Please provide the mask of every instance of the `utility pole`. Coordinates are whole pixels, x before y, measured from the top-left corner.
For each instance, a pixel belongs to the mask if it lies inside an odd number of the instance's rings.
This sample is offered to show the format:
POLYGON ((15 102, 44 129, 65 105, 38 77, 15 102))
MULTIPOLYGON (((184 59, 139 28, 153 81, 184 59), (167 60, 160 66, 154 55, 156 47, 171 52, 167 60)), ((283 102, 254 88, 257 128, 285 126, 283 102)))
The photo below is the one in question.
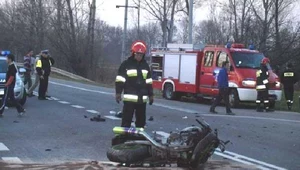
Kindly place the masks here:
MULTIPOLYGON (((124 23, 123 33, 122 40, 122 48, 121 61, 122 63, 125 59, 125 49, 127 38, 127 28, 128 12, 128 8, 135 8, 139 10, 140 8, 136 6, 128 6, 128 0, 125 0, 125 5, 116 5, 116 8, 124 7, 125 8, 124 23)), ((139 28, 139 24, 138 22, 138 26, 139 28)), ((139 2, 140 4, 140 1, 139 2)), ((139 14, 139 11, 138 12, 139 14)))
POLYGON ((138 3, 138 37, 140 40, 140 1, 142 0, 139 0, 138 3))
POLYGON ((127 17, 128 13, 128 0, 125 0, 125 8, 124 23, 123 34, 122 47, 121 62, 123 62, 125 58, 125 46, 127 38, 127 23, 128 15, 127 17))
POLYGON ((189 28, 189 33, 188 40, 189 44, 193 44, 193 33, 192 35, 193 29, 193 0, 190 0, 189 5, 189 25, 188 30, 189 28))

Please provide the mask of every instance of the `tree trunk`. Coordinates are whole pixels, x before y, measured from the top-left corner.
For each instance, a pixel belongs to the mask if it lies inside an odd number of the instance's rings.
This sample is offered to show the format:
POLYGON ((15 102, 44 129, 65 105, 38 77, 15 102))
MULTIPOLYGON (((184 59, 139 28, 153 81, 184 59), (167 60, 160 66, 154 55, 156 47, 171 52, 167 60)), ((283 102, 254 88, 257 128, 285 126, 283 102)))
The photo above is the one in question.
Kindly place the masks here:
POLYGON ((174 0, 172 1, 173 5, 172 3, 171 17, 170 26, 168 36, 168 43, 172 43, 173 35, 174 20, 175 10, 175 8, 177 4, 178 0, 174 0))
MULTIPOLYGON (((279 9, 279 0, 275 0, 275 50, 277 55, 280 55, 281 49, 280 35, 279 20, 279 14, 280 16, 279 9)), ((276 58, 278 58, 281 56, 276 56, 276 58)))
MULTIPOLYGON (((79 72, 78 67, 80 70, 80 62, 77 57, 77 45, 76 34, 74 20, 73 15, 73 11, 72 9, 70 0, 66 0, 67 4, 68 11, 69 17, 69 22, 71 29, 71 35, 70 47, 69 51, 71 55, 69 58, 70 64, 71 62, 72 68, 76 71, 74 72, 79 72)), ((81 74, 85 75, 86 74, 81 72, 81 74)))

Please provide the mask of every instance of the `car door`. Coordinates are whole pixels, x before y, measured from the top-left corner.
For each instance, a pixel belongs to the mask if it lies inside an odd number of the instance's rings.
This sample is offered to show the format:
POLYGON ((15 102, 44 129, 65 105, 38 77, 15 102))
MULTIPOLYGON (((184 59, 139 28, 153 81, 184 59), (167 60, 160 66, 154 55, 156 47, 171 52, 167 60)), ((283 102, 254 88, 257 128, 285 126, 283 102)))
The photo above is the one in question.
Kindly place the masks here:
MULTIPOLYGON (((229 62, 230 68, 234 68, 230 66, 232 66, 232 62, 230 60, 229 54, 225 51, 220 51, 222 50, 218 51, 217 50, 216 64, 216 68, 220 68, 218 69, 222 68, 222 63, 226 61, 227 62, 229 62)), ((236 73, 233 71, 235 70, 229 69, 228 74, 228 78, 229 82, 235 82, 236 77, 236 73)))
POLYGON ((206 50, 208 51, 204 51, 204 57, 202 58, 202 62, 200 74, 200 93, 204 94, 205 95, 211 95, 213 90, 214 78, 213 72, 214 64, 215 53, 214 50, 206 50))

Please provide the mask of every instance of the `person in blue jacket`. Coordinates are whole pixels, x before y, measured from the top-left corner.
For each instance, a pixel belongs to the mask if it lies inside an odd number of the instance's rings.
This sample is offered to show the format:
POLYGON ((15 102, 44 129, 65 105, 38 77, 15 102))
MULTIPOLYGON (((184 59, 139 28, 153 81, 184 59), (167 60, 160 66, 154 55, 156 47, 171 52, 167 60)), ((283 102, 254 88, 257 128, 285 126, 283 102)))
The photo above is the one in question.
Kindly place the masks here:
POLYGON ((219 93, 218 95, 214 101, 210 109, 210 112, 215 114, 217 113, 215 110, 216 106, 219 105, 222 99, 224 100, 226 107, 226 113, 229 115, 234 115, 231 110, 229 103, 229 90, 228 75, 229 63, 230 62, 226 61, 222 63, 222 69, 220 69, 219 74, 218 72, 217 78, 219 93))

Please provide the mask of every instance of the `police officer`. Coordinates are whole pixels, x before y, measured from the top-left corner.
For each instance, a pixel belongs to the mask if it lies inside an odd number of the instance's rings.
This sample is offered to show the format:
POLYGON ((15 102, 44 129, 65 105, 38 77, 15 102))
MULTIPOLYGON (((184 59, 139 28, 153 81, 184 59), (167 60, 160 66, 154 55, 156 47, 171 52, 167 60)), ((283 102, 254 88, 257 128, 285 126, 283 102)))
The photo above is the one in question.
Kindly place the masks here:
POLYGON ((294 84, 298 82, 298 78, 296 73, 293 71, 293 67, 292 63, 288 63, 286 68, 285 71, 281 74, 280 78, 282 85, 283 83, 284 88, 284 92, 288 108, 288 110, 291 110, 292 108, 293 102, 294 88, 294 84))
POLYGON ((257 80, 256 81, 257 98, 256 102, 257 106, 257 112, 263 112, 265 108, 266 111, 271 111, 269 104, 269 96, 268 92, 269 86, 269 82, 268 78, 269 78, 268 66, 270 62, 270 60, 266 57, 262 59, 261 63, 260 68, 256 73, 257 80), (264 109, 261 108, 261 103, 265 104, 264 105, 264 109))
POLYGON ((47 100, 46 97, 46 93, 48 86, 49 74, 50 76, 51 68, 52 64, 50 59, 49 58, 48 54, 48 50, 43 50, 41 53, 41 58, 37 61, 36 65, 36 69, 37 73, 39 76, 40 80, 39 91, 39 95, 38 99, 41 100, 47 100))
POLYGON ((122 127, 130 127, 132 122, 133 114, 135 114, 136 120, 135 125, 139 128, 143 128, 146 123, 146 104, 149 98, 149 104, 152 105, 153 101, 153 94, 152 81, 151 74, 149 66, 145 60, 146 45, 143 41, 137 41, 132 44, 131 49, 131 56, 121 64, 118 71, 118 75, 116 77, 116 100, 118 104, 121 100, 121 95, 124 91, 123 100, 124 104, 123 108, 122 119, 122 127))

